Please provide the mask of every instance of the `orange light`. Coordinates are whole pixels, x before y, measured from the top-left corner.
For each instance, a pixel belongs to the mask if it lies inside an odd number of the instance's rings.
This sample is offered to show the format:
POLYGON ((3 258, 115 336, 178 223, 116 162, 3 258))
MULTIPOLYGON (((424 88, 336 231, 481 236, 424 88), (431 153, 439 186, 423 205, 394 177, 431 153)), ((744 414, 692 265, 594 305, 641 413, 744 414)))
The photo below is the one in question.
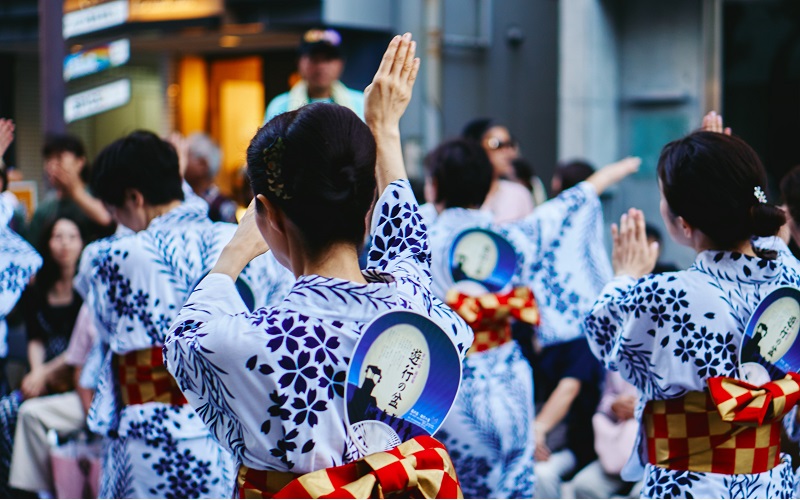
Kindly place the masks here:
POLYGON ((232 48, 237 47, 241 44, 241 37, 237 36, 229 35, 225 35, 220 37, 219 42, 220 47, 228 48, 232 48))

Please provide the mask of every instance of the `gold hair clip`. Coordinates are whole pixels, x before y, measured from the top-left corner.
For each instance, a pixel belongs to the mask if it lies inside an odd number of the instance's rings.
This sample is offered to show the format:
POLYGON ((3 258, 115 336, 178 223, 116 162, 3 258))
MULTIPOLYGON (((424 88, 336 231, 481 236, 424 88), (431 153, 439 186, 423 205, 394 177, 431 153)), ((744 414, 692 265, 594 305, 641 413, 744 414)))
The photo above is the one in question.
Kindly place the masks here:
POLYGON ((282 178, 282 168, 281 161, 285 149, 285 145, 282 138, 278 137, 267 147, 263 151, 263 160, 265 164, 268 188, 277 198, 285 200, 291 199, 292 195, 288 193, 282 178))

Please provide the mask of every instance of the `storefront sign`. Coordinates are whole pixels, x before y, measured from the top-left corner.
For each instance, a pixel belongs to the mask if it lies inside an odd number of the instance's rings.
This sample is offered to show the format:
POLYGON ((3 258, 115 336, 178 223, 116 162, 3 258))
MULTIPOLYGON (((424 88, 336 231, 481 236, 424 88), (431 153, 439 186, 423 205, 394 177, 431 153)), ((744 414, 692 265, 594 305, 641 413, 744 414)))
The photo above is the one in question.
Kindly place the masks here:
POLYGON ((64 63, 64 78, 65 82, 84 76, 97 73, 109 68, 123 65, 128 62, 130 55, 130 42, 127 38, 71 54, 66 57, 64 63))
POLYGON ((89 7, 73 10, 76 2, 67 0, 64 6, 64 11, 62 32, 64 39, 97 31, 123 24, 128 20, 129 8, 128 0, 115 0, 97 4, 89 7))
POLYGON ((131 83, 129 79, 123 79, 69 96, 64 100, 64 111, 65 121, 68 123, 125 105, 130 101, 131 95, 131 83))
POLYGON ((221 15, 224 10, 223 0, 129 0, 129 22, 147 22, 203 18, 221 15))

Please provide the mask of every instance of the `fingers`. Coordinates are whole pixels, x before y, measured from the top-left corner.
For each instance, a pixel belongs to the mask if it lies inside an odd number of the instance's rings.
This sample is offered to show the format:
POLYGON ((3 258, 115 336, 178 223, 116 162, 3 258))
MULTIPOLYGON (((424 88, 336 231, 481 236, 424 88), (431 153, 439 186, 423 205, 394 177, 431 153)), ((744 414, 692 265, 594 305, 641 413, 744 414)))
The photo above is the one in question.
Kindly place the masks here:
POLYGON ((408 81, 411 85, 412 84, 414 83, 417 77, 420 68, 421 62, 420 58, 415 58, 413 61, 413 66, 410 74, 408 77, 408 81))
MULTIPOLYGON (((416 46, 416 41, 410 40, 406 54, 406 56, 403 62, 400 72, 400 76, 401 82, 407 82, 415 64, 416 46)), ((408 34, 409 38, 410 39, 410 34, 408 34)))
MULTIPOLYGON (((401 37, 393 62, 391 73, 392 77, 400 77, 404 71, 407 57, 411 46, 411 34, 407 32, 401 37)), ((413 61, 413 54, 412 59, 413 61)))
POLYGON ((384 54, 374 79, 381 77, 388 77, 391 73, 400 43, 401 38, 398 34, 390 42, 384 54))

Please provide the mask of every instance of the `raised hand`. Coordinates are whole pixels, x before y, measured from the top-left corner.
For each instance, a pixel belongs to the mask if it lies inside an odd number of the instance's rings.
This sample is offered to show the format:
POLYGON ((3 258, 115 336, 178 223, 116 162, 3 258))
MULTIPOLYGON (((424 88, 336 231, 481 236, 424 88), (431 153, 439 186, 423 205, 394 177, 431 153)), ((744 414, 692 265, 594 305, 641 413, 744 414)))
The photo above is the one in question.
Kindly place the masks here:
POLYGON ((13 121, 9 119, 0 119, 0 157, 3 156, 14 139, 15 126, 13 121))
POLYGON ((655 266, 659 253, 658 242, 648 243, 646 235, 644 214, 639 210, 631 208, 627 213, 622 215, 619 226, 613 223, 611 229, 613 244, 612 254, 611 258, 615 276, 630 276, 637 279, 652 272, 655 266))
POLYGON ((255 216, 256 204, 260 202, 254 198, 251 202, 241 220, 231 240, 223 249, 217 262, 209 273, 219 273, 228 275, 235 281, 246 265, 258 256, 267 252, 269 248, 257 225, 255 216))
POLYGON ((411 34, 407 33, 402 36, 395 36, 387 48, 372 82, 365 90, 365 121, 373 130, 385 127, 396 127, 411 98, 413 88, 420 66, 420 59, 415 57, 416 49, 416 42, 412 40, 411 34))
POLYGON ((638 171, 642 159, 638 157, 627 157, 623 159, 605 166, 590 176, 586 181, 593 185, 598 195, 602 193, 611 186, 619 182, 626 177, 638 171))
POLYGON ((709 111, 703 118, 700 130, 704 131, 720 133, 730 136, 732 133, 731 127, 724 127, 723 124, 722 116, 713 111, 709 111))

